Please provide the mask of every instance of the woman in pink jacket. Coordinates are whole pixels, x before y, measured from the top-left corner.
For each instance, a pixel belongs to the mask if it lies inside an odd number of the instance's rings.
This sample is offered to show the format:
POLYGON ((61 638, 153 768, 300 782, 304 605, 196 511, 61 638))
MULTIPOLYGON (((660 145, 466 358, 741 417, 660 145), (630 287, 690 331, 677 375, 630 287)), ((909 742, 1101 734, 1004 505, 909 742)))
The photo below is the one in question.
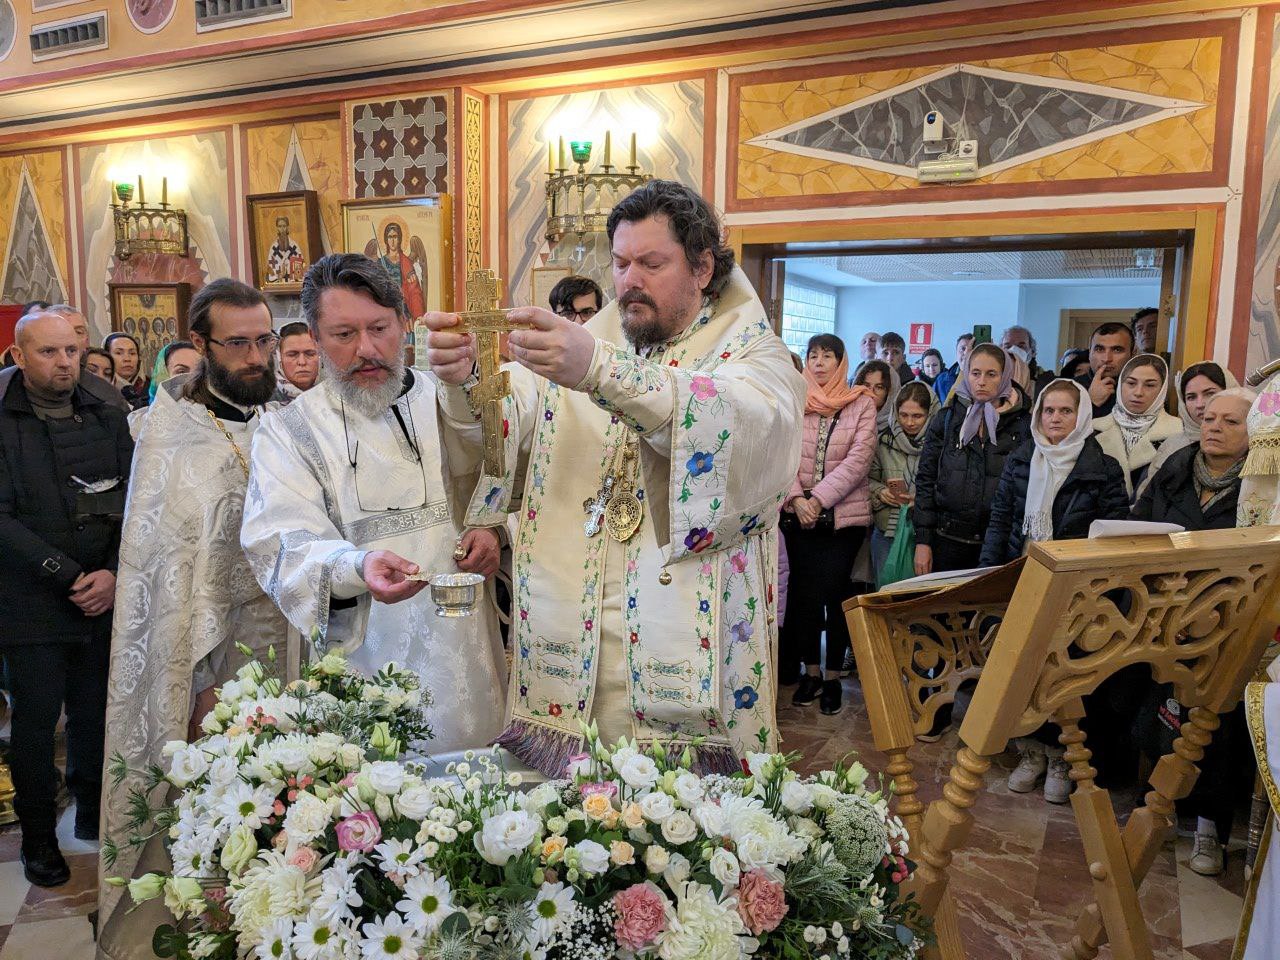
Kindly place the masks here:
POLYGON ((843 708, 839 672, 850 641, 841 603, 851 594, 850 571, 872 519, 868 475, 876 449, 876 402, 868 387, 847 384, 848 360, 843 342, 832 334, 820 334, 809 341, 804 372, 808 387, 800 469, 783 508, 781 526, 790 562, 788 614, 779 637, 779 675, 782 683, 800 682, 792 703, 806 706, 820 697, 822 713, 835 715, 843 708), (827 637, 825 659, 820 651, 824 629, 827 637), (799 675, 802 662, 806 673, 799 675))

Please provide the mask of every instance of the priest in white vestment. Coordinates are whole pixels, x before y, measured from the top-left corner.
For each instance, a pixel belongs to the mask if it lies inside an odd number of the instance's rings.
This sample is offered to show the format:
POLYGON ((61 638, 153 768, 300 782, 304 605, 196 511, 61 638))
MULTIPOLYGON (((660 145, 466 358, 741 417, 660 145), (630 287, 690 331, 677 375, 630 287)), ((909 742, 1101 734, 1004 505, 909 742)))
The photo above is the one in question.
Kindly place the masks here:
MULTIPOLYGON (((240 546, 239 534, 252 440, 275 384, 271 316, 262 293, 238 281, 220 278, 200 289, 190 305, 190 333, 205 361, 175 395, 159 389, 137 442, 121 540, 108 695, 103 840, 120 849, 115 864, 101 867, 101 877, 130 877, 149 869, 166 869, 169 865, 158 839, 143 850, 127 842, 128 790, 138 782, 132 777, 113 790, 110 774, 113 756, 121 756, 132 772, 164 762, 160 751, 166 742, 199 735, 198 722, 213 705, 214 689, 245 662, 235 645, 242 644, 261 654, 274 645, 282 665, 293 662, 286 645, 287 622, 256 582, 240 546)), ((120 903, 121 889, 101 882, 98 957, 119 960, 153 957, 150 935, 163 916, 146 907, 128 916, 120 903)), ((154 808, 166 802, 162 788, 150 797, 154 808)))
MULTIPOLYGON (((504 402, 506 473, 482 478, 467 521, 499 524, 506 510, 518 511, 520 526, 514 550, 513 664, 506 728, 498 741, 524 761, 554 777, 581 746, 581 722, 594 720, 607 741, 623 735, 675 745, 704 737, 698 759, 702 769, 737 770, 748 752, 775 749, 777 510, 798 469, 805 386, 755 293, 721 240, 721 223, 705 200, 684 185, 654 180, 617 204, 608 223, 617 299, 582 327, 539 308, 517 309, 510 316, 535 327, 510 333, 512 396, 504 402)), ((477 449, 482 435, 472 393, 477 382, 471 338, 452 331, 453 315, 427 314, 429 353, 451 432, 477 449)))
POLYGON ((1280 661, 1274 661, 1268 671, 1272 682, 1250 682, 1245 691, 1246 719, 1258 766, 1259 775, 1268 803, 1267 817, 1253 874, 1247 886, 1241 928, 1233 955, 1234 960, 1274 960, 1280 940, 1280 849, 1276 836, 1280 830, 1280 661))
POLYGON ((373 259, 350 254, 326 256, 310 268, 303 283, 302 304, 321 351, 324 376, 318 385, 266 419, 255 441, 241 539, 260 584, 304 637, 314 637, 321 650, 342 649, 354 666, 371 674, 392 660, 421 674, 433 700, 427 714, 434 733, 430 753, 485 745, 500 731, 504 706, 505 664, 493 605, 484 603, 471 617, 439 618, 423 581, 405 579, 415 573, 496 572, 499 558, 498 534, 488 529, 462 531, 456 521, 475 483, 477 458, 460 445, 442 445, 434 379, 427 373, 406 368, 403 360, 404 308, 399 289, 373 259))

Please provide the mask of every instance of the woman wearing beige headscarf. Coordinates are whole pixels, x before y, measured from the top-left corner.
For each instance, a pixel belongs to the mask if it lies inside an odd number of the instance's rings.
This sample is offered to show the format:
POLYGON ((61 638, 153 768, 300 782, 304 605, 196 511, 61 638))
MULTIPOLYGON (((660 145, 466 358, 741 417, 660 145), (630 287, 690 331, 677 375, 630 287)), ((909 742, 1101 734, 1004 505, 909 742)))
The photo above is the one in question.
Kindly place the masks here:
POLYGON ((1093 421, 1098 440, 1106 454, 1116 459, 1123 469, 1128 496, 1132 502, 1160 447, 1166 440, 1181 435, 1183 427, 1181 421, 1162 409, 1168 388, 1168 367, 1162 358, 1154 354, 1139 354, 1124 364, 1117 387, 1115 405, 1111 414, 1093 421))

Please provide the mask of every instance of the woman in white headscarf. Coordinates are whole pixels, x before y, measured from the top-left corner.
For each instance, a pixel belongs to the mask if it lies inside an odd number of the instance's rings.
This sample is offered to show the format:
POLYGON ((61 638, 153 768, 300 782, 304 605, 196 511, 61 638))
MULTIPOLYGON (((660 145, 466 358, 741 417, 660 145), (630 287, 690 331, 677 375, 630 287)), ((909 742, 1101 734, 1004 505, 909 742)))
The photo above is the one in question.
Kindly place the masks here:
POLYGON ((1130 359, 1122 368, 1113 413, 1094 421, 1097 438, 1104 452, 1115 459, 1123 470, 1128 497, 1132 502, 1163 442, 1183 434, 1182 421, 1163 410, 1168 388, 1168 367, 1162 358, 1154 354, 1140 354, 1130 359))

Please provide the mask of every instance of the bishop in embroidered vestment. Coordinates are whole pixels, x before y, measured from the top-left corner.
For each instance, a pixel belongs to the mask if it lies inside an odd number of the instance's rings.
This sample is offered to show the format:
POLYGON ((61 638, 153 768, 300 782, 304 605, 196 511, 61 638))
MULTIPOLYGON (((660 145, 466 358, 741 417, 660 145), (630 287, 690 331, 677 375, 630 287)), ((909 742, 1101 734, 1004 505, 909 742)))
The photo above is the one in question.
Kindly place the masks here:
MULTIPOLYGON (((535 328, 511 333, 511 396, 505 399, 505 472, 481 477, 469 510, 468 523, 499 525, 510 510, 520 518, 514 550, 513 661, 506 726, 498 742, 548 775, 558 775, 581 744, 581 722, 595 721, 606 740, 625 735, 677 745, 705 737, 698 759, 703 769, 736 770, 747 752, 775 748, 775 605, 778 507, 797 470, 805 388, 757 296, 721 241, 720 224, 707 202, 683 185, 655 180, 617 205, 609 222, 617 299, 582 327, 535 307, 511 312, 535 328)), ((480 416, 467 392, 474 383, 474 351, 450 315, 427 315, 429 358, 439 377, 446 432, 480 450, 480 416)))

